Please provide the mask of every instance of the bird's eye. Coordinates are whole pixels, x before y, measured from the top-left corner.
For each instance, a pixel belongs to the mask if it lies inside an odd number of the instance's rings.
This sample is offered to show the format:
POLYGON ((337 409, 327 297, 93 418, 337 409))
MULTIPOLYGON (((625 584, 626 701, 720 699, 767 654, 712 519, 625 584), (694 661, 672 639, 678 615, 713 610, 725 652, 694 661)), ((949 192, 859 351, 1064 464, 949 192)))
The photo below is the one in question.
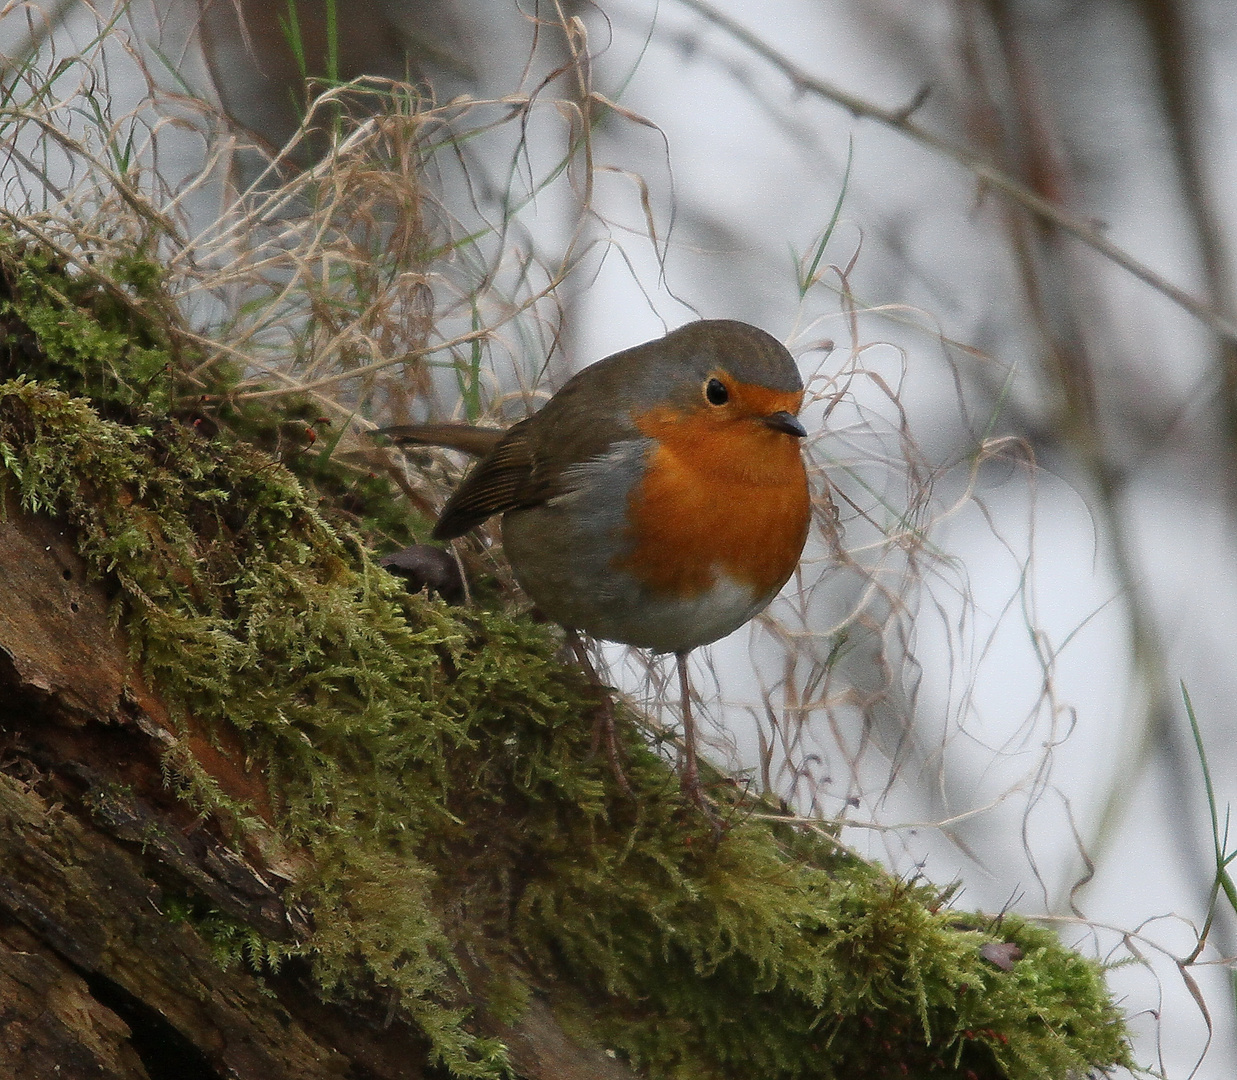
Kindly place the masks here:
POLYGON ((729 398, 729 393, 726 387, 719 378, 710 378, 706 384, 705 389, 705 395, 706 399, 711 405, 718 406, 725 404, 729 398))

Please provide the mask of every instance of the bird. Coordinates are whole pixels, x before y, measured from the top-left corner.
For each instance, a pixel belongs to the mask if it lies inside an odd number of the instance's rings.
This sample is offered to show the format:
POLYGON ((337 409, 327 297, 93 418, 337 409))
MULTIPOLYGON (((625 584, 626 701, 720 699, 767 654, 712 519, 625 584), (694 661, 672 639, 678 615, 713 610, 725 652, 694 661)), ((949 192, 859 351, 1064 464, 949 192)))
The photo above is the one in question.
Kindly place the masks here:
MULTIPOLYGON (((537 411, 505 431, 462 424, 424 423, 378 429, 397 444, 446 445, 480 458, 446 502, 431 535, 434 540, 453 541, 496 514, 501 516, 502 546, 515 578, 544 616, 564 626, 575 654, 596 679, 578 634, 676 657, 684 732, 680 780, 683 791, 707 811, 700 783, 687 661, 690 651, 727 636, 766 608, 793 575, 810 531, 811 501, 802 445, 807 433, 799 418, 805 389, 793 356, 780 341, 758 327, 736 320, 702 319, 601 360, 575 374, 537 411)), ((613 718, 605 722, 613 762, 613 718)))

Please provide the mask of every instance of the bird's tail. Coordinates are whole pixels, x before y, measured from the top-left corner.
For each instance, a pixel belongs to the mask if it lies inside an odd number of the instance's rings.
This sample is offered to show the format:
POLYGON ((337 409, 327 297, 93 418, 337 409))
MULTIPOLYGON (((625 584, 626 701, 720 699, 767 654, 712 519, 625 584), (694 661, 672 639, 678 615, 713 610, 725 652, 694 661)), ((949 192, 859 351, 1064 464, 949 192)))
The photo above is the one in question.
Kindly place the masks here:
POLYGON ((490 453, 505 434, 504 430, 463 424, 445 423, 421 423, 406 425, 399 425, 378 429, 371 434, 386 436, 398 445, 415 445, 442 446, 480 457, 490 453))

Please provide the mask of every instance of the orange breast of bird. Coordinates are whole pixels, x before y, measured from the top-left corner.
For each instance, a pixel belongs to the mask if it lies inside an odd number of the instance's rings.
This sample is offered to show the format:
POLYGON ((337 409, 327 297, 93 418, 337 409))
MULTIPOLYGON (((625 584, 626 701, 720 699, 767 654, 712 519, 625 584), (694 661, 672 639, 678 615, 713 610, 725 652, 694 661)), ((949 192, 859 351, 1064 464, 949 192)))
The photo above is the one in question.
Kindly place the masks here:
POLYGON ((742 413, 719 416, 706 409, 656 408, 634 418, 637 427, 654 441, 644 475, 629 494, 630 548, 619 563, 654 593, 685 598, 701 595, 718 583, 719 573, 751 589, 754 597, 771 598, 795 570, 806 539, 811 514, 808 484, 798 439, 765 425, 759 417, 778 411, 798 413, 802 392, 783 392, 745 385, 737 396, 744 406, 742 413))

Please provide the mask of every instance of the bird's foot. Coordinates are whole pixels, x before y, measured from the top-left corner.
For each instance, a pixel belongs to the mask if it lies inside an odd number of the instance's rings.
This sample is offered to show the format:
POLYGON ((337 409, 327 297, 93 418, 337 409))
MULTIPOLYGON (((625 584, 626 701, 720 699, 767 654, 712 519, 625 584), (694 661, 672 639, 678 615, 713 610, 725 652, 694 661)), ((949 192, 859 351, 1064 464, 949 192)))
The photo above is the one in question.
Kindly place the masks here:
POLYGON ((596 687, 599 698, 594 721, 590 752, 590 756, 596 756, 600 747, 604 746, 605 754, 613 775, 621 790, 628 796, 634 798, 634 792, 621 766, 619 744, 617 739, 615 705, 612 688, 600 684, 596 687))
POLYGON ((714 841, 719 841, 726 831, 726 825, 714 804, 705 793, 693 754, 690 759, 685 760, 680 771, 680 788, 684 798, 694 805, 710 825, 714 841))
POLYGON ((567 640, 578 662, 585 671, 597 699, 591 743, 590 756, 594 758, 603 745, 611 771, 620 789, 628 796, 634 798, 634 792, 622 768, 617 733, 617 721, 613 688, 602 683, 583 643, 578 634, 569 630, 567 640))

